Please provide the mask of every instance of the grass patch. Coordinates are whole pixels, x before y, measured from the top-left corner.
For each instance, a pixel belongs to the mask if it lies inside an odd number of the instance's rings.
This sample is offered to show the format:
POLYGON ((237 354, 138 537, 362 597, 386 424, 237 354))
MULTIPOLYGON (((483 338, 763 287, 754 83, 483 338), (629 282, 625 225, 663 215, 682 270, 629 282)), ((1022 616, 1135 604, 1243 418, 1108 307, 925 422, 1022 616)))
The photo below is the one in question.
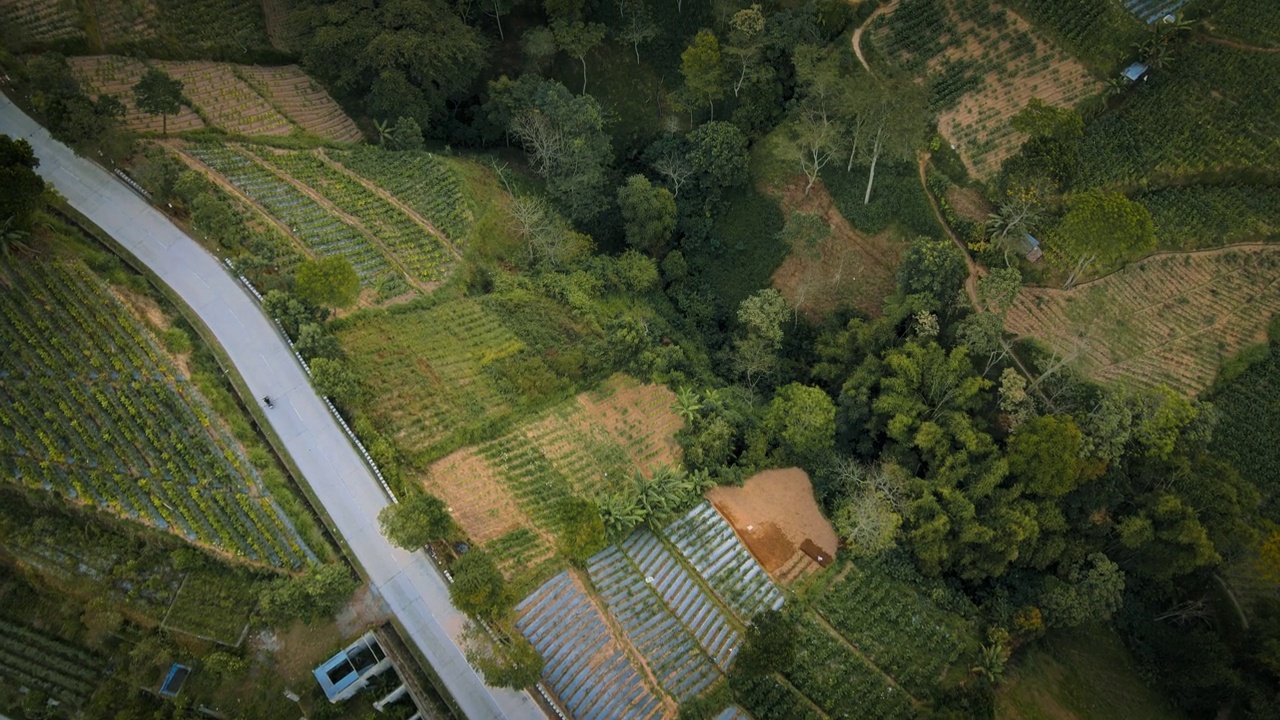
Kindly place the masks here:
POLYGON ((715 220, 712 232, 718 250, 699 254, 693 262, 701 264, 702 275, 725 308, 732 309, 755 291, 768 286, 774 270, 783 262, 789 251, 787 243, 782 239, 783 217, 777 201, 752 189, 745 189, 727 197, 722 210, 715 220))
POLYGON ((227 645, 236 645, 255 605, 258 592, 251 583, 234 574, 223 571, 215 572, 195 570, 186 577, 165 620, 165 628, 197 636, 227 645))
POLYGON ((905 235, 941 236, 941 231, 920 183, 917 170, 913 165, 881 162, 877 166, 876 177, 870 202, 864 204, 868 168, 856 164, 851 171, 830 164, 822 173, 822 179, 840 212, 854 228, 873 235, 893 226, 905 235))
POLYGON ((998 720, 1057 720, 1061 718, 1077 718, 1081 720, 1124 718, 1128 720, 1176 720, 1182 716, 1167 708, 1161 696, 1145 685, 1135 671, 1131 657, 1117 635, 1109 627, 1093 626, 1050 636, 1018 657, 1008 673, 996 699, 996 716, 998 720))

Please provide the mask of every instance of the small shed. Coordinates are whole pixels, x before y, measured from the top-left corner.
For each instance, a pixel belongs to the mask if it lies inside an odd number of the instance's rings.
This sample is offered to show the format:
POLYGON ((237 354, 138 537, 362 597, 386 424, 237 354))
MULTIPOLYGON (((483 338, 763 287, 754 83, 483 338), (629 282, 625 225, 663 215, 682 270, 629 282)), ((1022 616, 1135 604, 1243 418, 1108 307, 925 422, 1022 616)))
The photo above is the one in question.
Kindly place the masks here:
POLYGON ((370 678, 380 673, 392 664, 390 660, 370 631, 336 654, 320 666, 314 669, 313 673, 330 702, 337 703, 350 697, 368 685, 370 678))
POLYGON ((1123 78, 1135 83, 1147 80, 1150 74, 1150 68, 1146 65, 1140 62, 1134 62, 1125 69, 1121 74, 1123 78))
POLYGON ((1029 233, 1025 233, 1024 236, 1023 250, 1024 254, 1029 261, 1034 262, 1038 261, 1042 256, 1042 250, 1039 241, 1029 233))
POLYGON ((189 666, 174 663, 171 667, 159 690, 159 695, 166 698, 171 698, 176 697, 191 671, 189 666))

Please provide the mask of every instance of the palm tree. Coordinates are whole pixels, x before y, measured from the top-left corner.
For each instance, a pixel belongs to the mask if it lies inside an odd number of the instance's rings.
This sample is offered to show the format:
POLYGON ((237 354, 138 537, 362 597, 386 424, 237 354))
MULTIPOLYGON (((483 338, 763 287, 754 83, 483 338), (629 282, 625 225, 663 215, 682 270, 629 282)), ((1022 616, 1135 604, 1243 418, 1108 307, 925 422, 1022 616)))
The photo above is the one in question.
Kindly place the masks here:
POLYGON ((377 135, 377 139, 379 146, 384 147, 393 139, 393 127, 389 121, 381 120, 375 120, 374 125, 377 135))
POLYGON ((702 407, 701 402, 696 392, 687 387, 680 387, 676 394, 676 400, 672 409, 687 422, 691 423, 698 414, 702 407))
POLYGON ((8 266, 17 251, 32 252, 33 248, 25 242, 30 234, 26 231, 15 227, 15 218, 11 216, 0 222, 0 282, 7 287, 10 285, 10 278, 8 274, 8 266))

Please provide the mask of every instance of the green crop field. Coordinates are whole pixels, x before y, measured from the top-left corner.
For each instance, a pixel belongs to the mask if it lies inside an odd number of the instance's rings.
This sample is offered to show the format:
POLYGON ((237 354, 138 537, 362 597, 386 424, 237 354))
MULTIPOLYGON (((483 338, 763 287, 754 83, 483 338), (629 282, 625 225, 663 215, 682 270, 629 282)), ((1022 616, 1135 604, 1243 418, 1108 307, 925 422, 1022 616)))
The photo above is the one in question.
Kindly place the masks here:
MULTIPOLYGON (((977 632, 972 622, 951 611, 941 608, 925 594, 927 582, 907 564, 896 567, 897 574, 912 580, 895 578, 888 567, 873 562, 866 565, 852 565, 814 601, 816 609, 835 628, 882 669, 917 696, 927 696, 952 666, 960 663, 964 672, 977 656, 979 642, 977 632)), ((937 583, 934 594, 963 606, 969 603, 964 597, 937 583)))
POLYGON ((1136 195, 1135 199, 1150 211, 1155 222, 1157 241, 1161 249, 1188 250, 1244 242, 1280 239, 1280 187, 1261 185, 1211 186, 1191 185, 1162 188, 1136 195))
POLYGON ((77 707, 85 702, 104 678, 105 660, 56 638, 21 625, 0 619, 0 677, 5 685, 26 687, 31 691, 41 691, 64 706, 77 707))
POLYGON ((236 442, 221 428, 202 396, 177 370, 121 303, 114 300, 105 284, 78 262, 28 262, 11 270, 13 287, 0 297, 0 343, 8 349, 0 360, 0 454, 10 477, 29 486, 48 490, 252 560, 285 567, 301 567, 316 558, 266 491, 236 442))
POLYGON ((414 278, 424 282, 440 281, 452 265, 452 255, 441 239, 416 222, 402 210, 340 169, 315 154, 306 152, 273 152, 268 149, 253 147, 258 157, 294 180, 316 191, 341 211, 355 218, 366 230, 389 250, 393 258, 414 278))
POLYGON ((1280 54, 1249 52, 1209 43, 1196 43, 1183 49, 1175 67, 1157 73, 1142 87, 1126 95, 1120 108, 1087 125, 1079 153, 1079 183, 1084 186, 1141 184, 1203 173, 1264 172, 1280 169, 1280 87, 1271 80, 1280 75, 1280 54))
POLYGON ((429 308, 359 316, 359 321, 341 324, 338 334, 355 370, 367 385, 369 400, 364 404, 372 418, 406 456, 430 460, 440 455, 441 445, 451 449, 492 423, 508 417, 519 403, 517 392, 504 392, 502 369, 507 361, 526 352, 526 346, 493 315, 471 299, 454 299, 429 308))
POLYGON ((256 604, 252 586, 220 570, 216 573, 197 569, 185 577, 163 622, 166 628, 228 645, 238 644, 256 604))
POLYGON ((386 189, 431 223, 456 245, 467 239, 472 224, 472 214, 463 195, 461 180, 447 162, 429 153, 395 152, 370 147, 348 152, 336 152, 331 155, 345 167, 386 189))
POLYGON ((1208 22, 1214 32, 1240 42, 1267 48, 1280 48, 1280 5, 1270 0, 1201 0, 1191 6, 1207 6, 1213 8, 1208 22))
POLYGON ((795 641, 796 655, 792 668, 785 674, 795 688, 824 710, 828 717, 865 718, 869 720, 890 720, 911 717, 913 701, 903 689, 892 685, 882 673, 812 619, 805 617, 797 624, 798 634, 795 641), (840 672, 832 672, 831 668, 839 668, 840 672))

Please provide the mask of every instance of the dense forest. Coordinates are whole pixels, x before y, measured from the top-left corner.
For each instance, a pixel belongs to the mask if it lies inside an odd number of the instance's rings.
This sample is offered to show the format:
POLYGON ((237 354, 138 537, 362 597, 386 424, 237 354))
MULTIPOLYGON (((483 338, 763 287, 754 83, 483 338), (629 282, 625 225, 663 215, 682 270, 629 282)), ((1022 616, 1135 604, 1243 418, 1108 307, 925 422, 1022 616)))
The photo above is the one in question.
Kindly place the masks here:
MULTIPOLYGON (((752 620, 726 682, 681 704, 680 717, 713 717, 732 700, 756 717, 1027 717, 1009 709, 1014 677, 1074 639, 1119 639, 1113 661, 1171 717, 1280 718, 1280 323, 1273 242, 1280 234, 1280 19, 1271 3, 1192 1, 1146 17, 1119 0, 902 0, 895 2, 692 0, 299 0, 244 23, 258 29, 198 40, 169 20, 132 45, 87 35, 6 41, 5 72, 57 138, 112 159, 251 282, 395 489, 415 499, 383 519, 385 532, 405 547, 473 540, 437 497, 444 459, 472 447, 496 467, 525 442, 516 430, 621 374, 670 389, 681 462, 647 481, 582 490, 570 476, 556 497, 521 506, 537 531, 505 535, 454 560, 456 604, 511 633, 510 657, 529 651, 509 621, 514 603, 562 567, 586 568, 587 559, 641 527, 664 528, 716 485, 736 486, 763 469, 802 467, 840 540, 840 563, 752 620), (130 50, 164 60, 296 61, 353 117, 368 141, 359 148, 295 127, 277 134, 225 129, 205 110, 199 128, 130 130, 120 99, 91 90, 69 55, 130 50), (319 260, 331 240, 298 231, 308 197, 377 241, 319 260), (965 629, 895 650, 882 635, 906 622, 862 617, 875 603, 965 629), (454 395, 385 360, 399 354, 470 369, 454 395), (872 667, 909 698, 841 698, 872 667), (261 200, 251 193, 288 175, 308 191, 261 200), (394 217, 426 218, 436 240, 417 240, 394 217), (851 255, 827 254, 842 237, 861 243, 851 255), (461 350, 438 361, 427 348, 453 343, 461 350), (264 222, 246 197, 285 221, 264 222), (781 281, 793 257, 809 263, 781 281)), ((0 199, 7 263, 26 263, 41 239, 35 188, 0 199)), ((542 663, 509 657, 485 677, 514 687, 532 684, 542 663)), ((172 103, 136 96, 138 111, 174 122, 196 104, 177 84, 172 103)), ((6 188, 29 181, 31 162, 14 142, 1 155, 6 188)))

